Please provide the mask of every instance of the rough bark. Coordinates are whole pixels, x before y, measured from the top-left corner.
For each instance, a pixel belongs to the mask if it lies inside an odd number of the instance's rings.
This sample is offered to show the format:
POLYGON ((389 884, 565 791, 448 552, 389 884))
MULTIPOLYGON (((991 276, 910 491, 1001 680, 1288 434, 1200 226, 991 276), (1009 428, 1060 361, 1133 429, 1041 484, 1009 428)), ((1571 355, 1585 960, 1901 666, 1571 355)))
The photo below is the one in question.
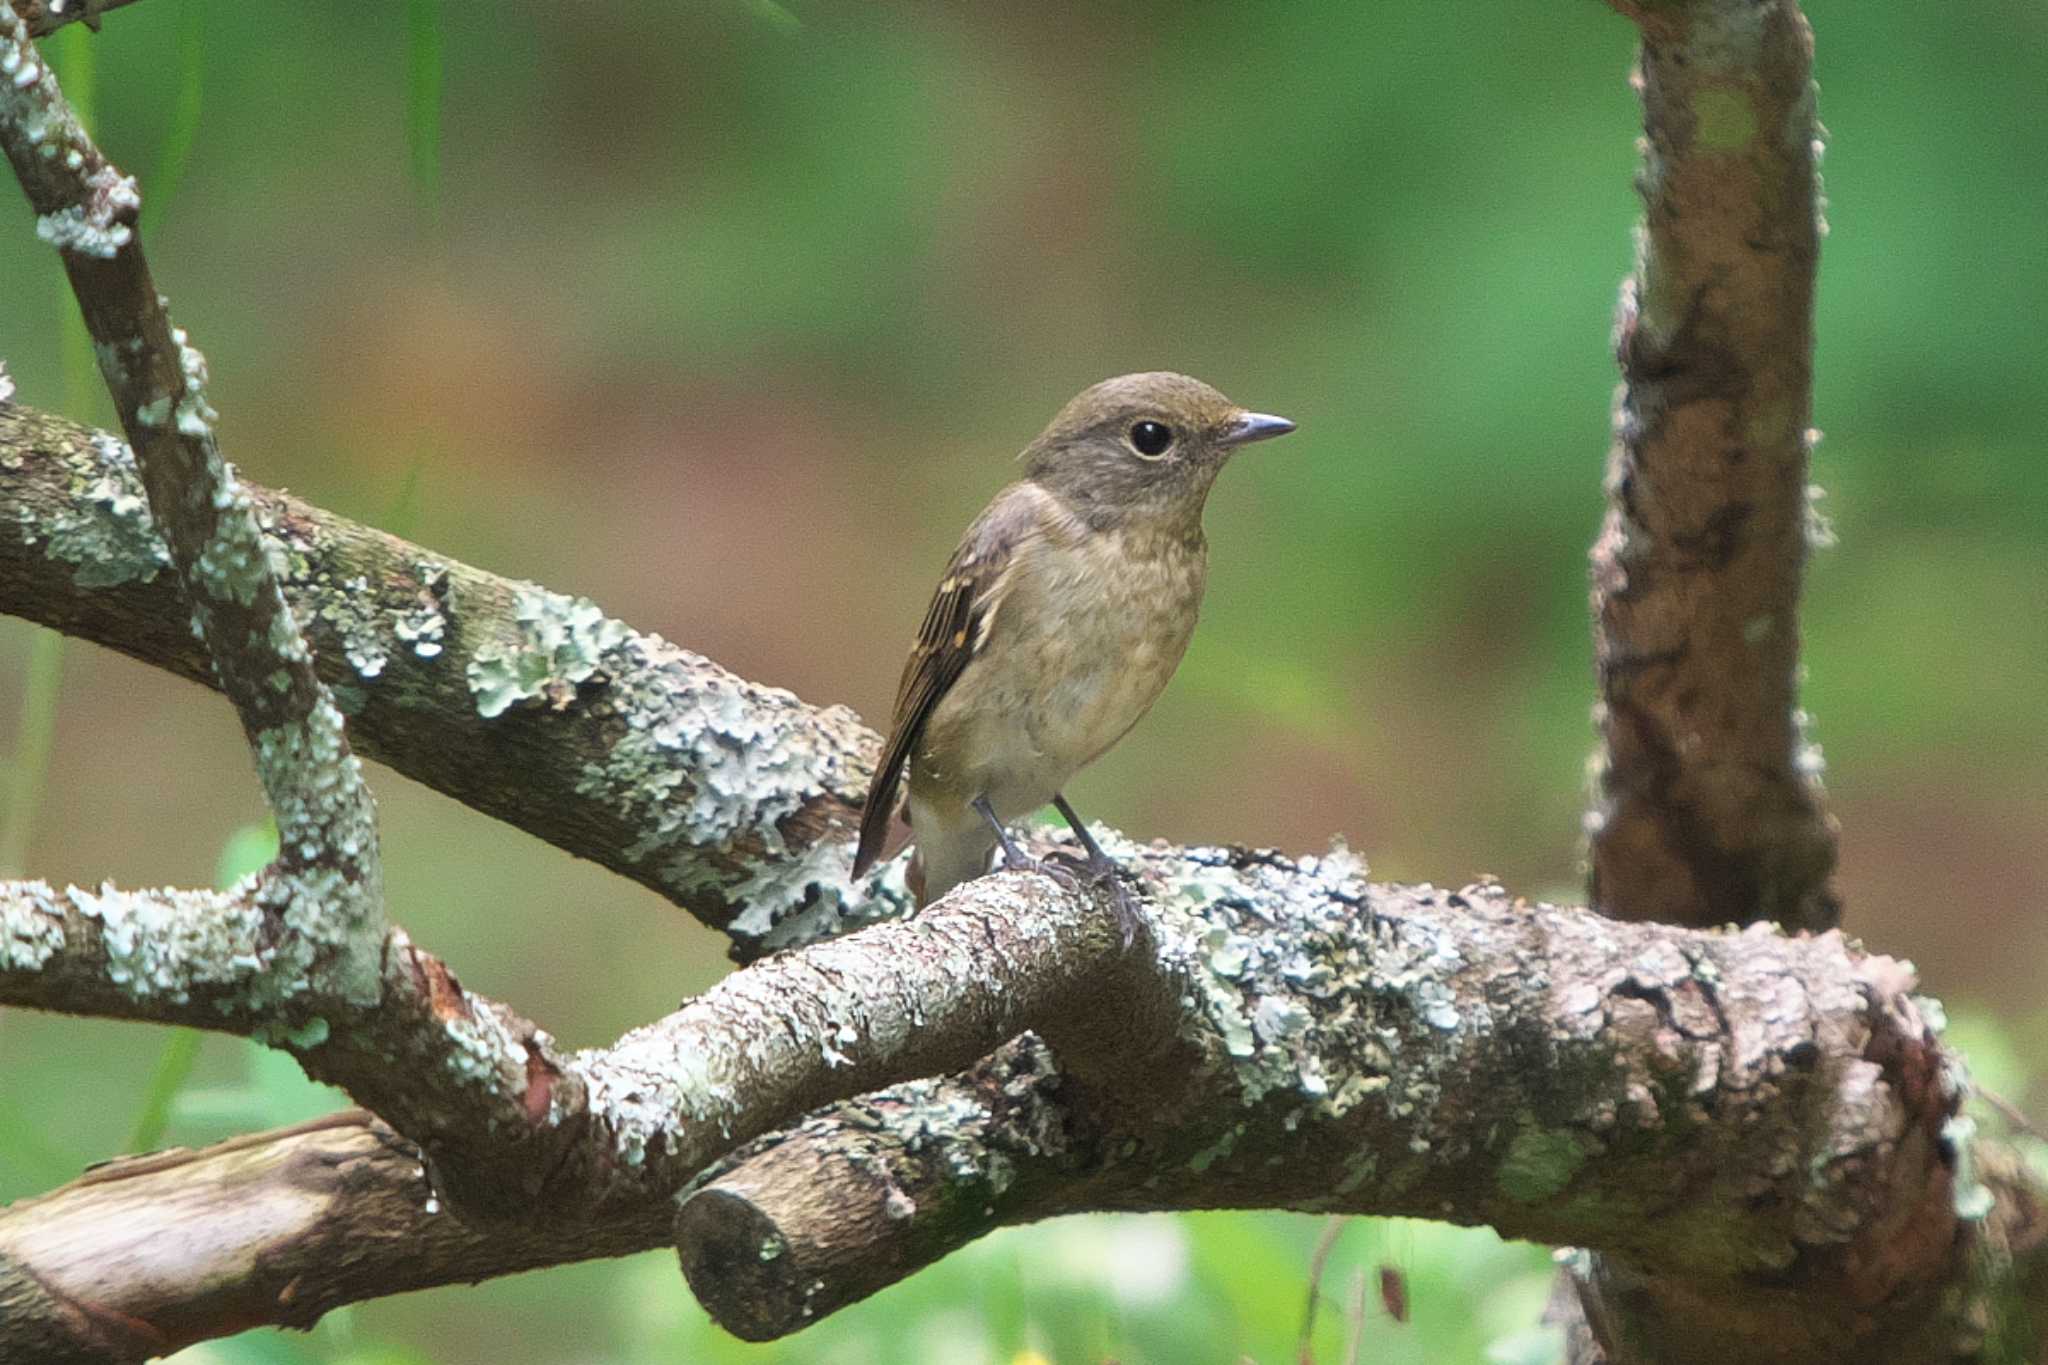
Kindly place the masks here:
MULTIPOLYGON (((1813 302, 1822 227, 1811 31, 1795 0, 1612 0, 1642 33, 1635 83, 1644 107, 1638 268, 1623 287, 1614 336, 1622 379, 1607 479, 1608 512, 1592 557, 1600 751, 1597 804, 1589 816, 1592 901, 1612 916, 1700 925, 1771 922, 1817 931, 1837 923, 1835 830, 1822 805, 1818 758, 1798 703, 1800 586, 1808 550, 1822 533, 1809 499, 1813 302)), ((1817 1258, 1803 1284, 1768 1287, 1689 1275, 1608 1255, 1584 1254, 1566 1260, 1558 1303, 1576 1365, 1744 1357, 1774 1360, 1842 1359, 1829 1346, 1864 1339, 1849 1318, 1870 1312, 1870 1301, 1850 1284, 1866 1269, 1855 1256, 1817 1258)), ((1887 1313, 1899 1359, 1951 1358, 1913 1335, 1914 1316, 1887 1313)))
MULTIPOLYGON (((880 742, 845 706, 817 708, 606 616, 591 603, 485 572, 275 492, 244 483, 265 532, 283 555, 283 590, 362 752, 433 788, 663 894, 730 936, 739 960, 903 911, 909 903, 898 866, 886 865, 857 886, 849 881, 851 833, 880 742)), ((94 641, 208 686, 216 685, 142 493, 129 449, 116 438, 19 405, 0 404, 0 610, 94 641)))
POLYGON ((1076 1012, 1074 997, 1130 976, 1126 1002, 1147 995, 1136 961, 1109 952, 1110 931, 1057 895, 1049 878, 1008 878, 950 914, 879 926, 869 933, 769 959, 731 976, 665 1019, 630 1032, 610 1047, 564 1056, 548 1035, 506 1008, 465 991, 446 968, 392 931, 382 1001, 357 1009, 351 996, 308 988, 277 1001, 261 980, 264 924, 233 894, 52 890, 37 883, 0 883, 0 1003, 205 1027, 253 1035, 292 1052, 314 1077, 342 1087, 422 1148, 440 1183, 469 1216, 526 1221, 596 1219, 667 1196, 727 1149, 813 1108, 902 1078, 957 1070, 1039 1021, 1076 1012))
POLYGON ((372 800, 333 699, 314 671, 311 653, 286 604, 250 500, 221 454, 206 389, 206 361, 171 318, 136 235, 141 202, 135 183, 105 158, 74 115, 16 12, 0 5, 0 146, 37 216, 37 234, 57 249, 81 311, 102 375, 133 449, 141 489, 184 597, 185 619, 204 644, 209 671, 236 710, 279 832, 279 853, 249 887, 273 948, 309 986, 348 995, 358 1006, 375 1004, 383 917, 381 865, 372 800))
MULTIPOLYGON (((494 1205, 447 1181, 457 1158, 429 1162, 459 1221, 437 1246, 465 1277, 496 1272, 492 1244, 503 1230, 508 1271, 540 1253, 567 1260, 671 1239, 720 1320, 754 1337, 790 1331, 1002 1223, 1080 1210, 1257 1207, 1406 1214, 1494 1225, 1508 1235, 1600 1248, 1609 1266, 1659 1285, 1704 1285, 1748 1304, 1828 1302, 1827 1340, 1855 1355, 1763 1358, 1959 1360, 2038 1255, 2025 1191, 2004 1190, 1986 1221, 1973 1145, 1952 1123, 1960 1096, 1905 968, 1842 940, 1634 925, 1513 899, 1499 888, 1368 887, 1348 854, 1305 860, 1129 844, 1102 833, 1144 886, 1150 950, 1126 955, 1104 910, 1041 876, 1010 873, 971 883, 913 921, 875 927, 747 967, 672 1018, 561 1064, 583 1082, 586 1106, 533 1105, 498 1177, 530 1157, 516 1198, 494 1205), (894 1083, 893 1090, 795 1122, 806 1110, 894 1083), (1944 1350, 1901 1357, 1886 1343, 1937 1337, 1944 1350), (971 1065, 1024 1028, 1044 1037, 971 1065), (1989 1277, 1994 1235, 2020 1254, 1989 1277), (740 1246, 782 1265, 734 1265, 740 1246), (950 1081, 912 1080, 967 1066, 950 1081)), ((119 1222, 58 1235, 74 1207, 64 1191, 0 1216, 0 1256, 12 1257, 14 1295, 46 1293, 51 1306, 20 1320, 46 1323, 68 1302, 153 1322, 115 1268, 135 1254, 119 1222), (73 1248, 91 1236, 94 1255, 68 1251, 60 1268, 26 1255, 24 1237, 73 1248)), ((342 1273, 302 1272, 296 1304, 439 1283, 458 1272, 409 1245, 386 1254, 373 1239, 342 1273)), ((258 1264, 245 1227, 198 1206, 177 1223, 215 1294, 222 1264, 258 1264)), ((493 1153, 476 1137, 458 1160, 472 1176, 493 1153)), ((420 1225, 439 1218, 410 1175, 420 1225)), ((246 1306, 262 1296, 242 1286, 220 1300, 246 1306)), ((39 939, 9 929, 10 951, 39 939)), ((385 1179, 378 1208, 400 1206, 385 1179)))
POLYGON ((1840 911, 1829 885, 1836 848, 1798 706, 1799 589, 1812 531, 1808 487, 1813 299, 1820 233, 1811 31, 1794 0, 1696 0, 1656 4, 1614 0, 1643 32, 1637 82, 1644 110, 1640 263, 1622 290, 1615 345, 1623 377, 1607 480, 1608 515, 1592 554, 1600 752, 1597 805, 1590 815, 1593 902, 1617 917, 1699 925, 1765 920, 1816 930, 1834 925, 1840 911))
POLYGON ((623 1254, 659 1241, 665 1221, 657 1211, 598 1225, 502 1224, 479 1230, 441 1202, 414 1148, 370 1115, 358 1109, 196 1151, 176 1149, 98 1166, 70 1186, 0 1212, 0 1358, 56 1365, 99 1365, 140 1360, 247 1327, 269 1324, 307 1328, 335 1306, 410 1288, 464 1282, 579 1258, 623 1254))

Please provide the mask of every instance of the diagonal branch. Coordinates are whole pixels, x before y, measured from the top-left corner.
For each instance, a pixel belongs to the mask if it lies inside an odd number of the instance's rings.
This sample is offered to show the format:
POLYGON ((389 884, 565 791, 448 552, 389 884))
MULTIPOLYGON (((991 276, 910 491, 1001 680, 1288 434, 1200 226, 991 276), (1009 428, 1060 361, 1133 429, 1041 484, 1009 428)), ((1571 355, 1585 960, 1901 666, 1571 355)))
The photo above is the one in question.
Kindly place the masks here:
MULTIPOLYGON (((290 1051, 315 1078, 338 1085, 418 1145, 468 1215, 579 1222, 666 1197, 728 1149, 818 1105, 901 1079, 962 1068, 1026 1028, 1072 1011, 1077 994, 1133 974, 1137 960, 1115 961, 1110 931, 1039 878, 1004 878, 950 912, 777 956, 733 975, 667 1018, 629 1033, 610 1047, 564 1057, 546 1034, 503 1007, 466 991, 443 966, 392 930, 381 1001, 365 1009, 351 995, 277 977, 263 917, 247 893, 55 891, 39 883, 0 883, 0 1004, 219 1029, 258 1037, 290 1051)), ((1126 999, 1147 997, 1134 979, 1126 999)))
POLYGON ((1643 32, 1637 83, 1645 110, 1639 267, 1622 289, 1615 340, 1623 378, 1607 481, 1608 515, 1592 556, 1601 749, 1598 804, 1590 819, 1594 902, 1615 916, 1700 925, 1763 920, 1816 929, 1834 924, 1839 910, 1829 885, 1836 850, 1798 708, 1798 597, 1809 540, 1808 470, 1813 302, 1820 233, 1811 34, 1795 0, 1699 0, 1653 4, 1614 0, 1643 32))
POLYGON ((279 831, 280 855, 256 880, 257 904, 309 983, 327 978, 358 1004, 375 1003, 384 924, 380 864, 372 799, 345 737, 343 718, 319 677, 279 586, 250 498, 220 454, 205 389, 206 362, 168 315, 135 233, 141 202, 134 181, 106 160, 74 115, 13 8, 0 4, 0 145, 38 218, 37 234, 58 249, 136 461, 146 499, 181 585, 193 628, 205 641, 211 670, 238 713, 279 831))
MULTIPOLYGON (((885 867, 859 887, 848 882, 851 834, 879 742, 846 707, 811 708, 787 692, 744 680, 700 656, 606 618, 589 603, 482 571, 278 493, 245 484, 265 533, 281 554, 284 590, 363 752, 436 789, 658 891, 729 934, 741 960, 906 908, 899 872, 885 867)), ((197 641, 127 448, 116 437, 0 400, 0 609, 106 645, 195 681, 217 686, 197 641)))
MULTIPOLYGON (((1409 1214, 1491 1224, 1508 1235, 1597 1246, 1618 1270, 1680 1277, 1695 1287, 1842 1304, 1824 1332, 1852 1344, 1960 1332, 1977 1310, 1984 1239, 2013 1225, 1958 1217, 1979 1198, 1943 1055, 1914 997, 1910 970, 1842 940, 1631 925, 1512 899, 1498 888, 1367 887, 1349 854, 1304 860, 1128 844, 1103 831, 1113 853, 1143 879, 1152 952, 1124 955, 1106 915, 1042 877, 1007 873, 968 884, 919 917, 785 953, 743 970, 669 1019, 557 1064, 564 1079, 511 1128, 429 1161, 470 1232, 443 1243, 469 1276, 493 1272, 492 1229, 513 1216, 505 1269, 531 1264, 537 1236, 565 1260, 674 1236, 697 1287, 727 1320, 755 1336, 787 1331, 1006 1221, 1081 1210, 1250 1206, 1409 1214), (1043 1036, 1056 1063, 1013 1049, 953 1081, 906 1085, 741 1152, 734 1148, 834 1099, 963 1067, 1027 1028, 1043 1036), (779 1292, 730 1269, 719 1250, 758 1236, 760 1252, 792 1257, 779 1292), (791 1172, 808 1170, 851 1197, 821 1202, 791 1172), (708 1178, 670 1233, 674 1196, 708 1178), (490 1201, 484 1172, 507 1186, 490 1201)), ((121 1276, 124 1229, 93 1223, 95 1253, 51 1268, 22 1249, 73 1216, 62 1192, 0 1220, 0 1260, 62 1300, 147 1317, 121 1276)), ((304 1272, 299 1303, 441 1281, 447 1266, 373 1244, 343 1273, 304 1272)), ((92 950, 34 929, 35 908, 7 917, 0 945, 19 965, 0 976, 8 1000, 92 950)), ((175 1230, 208 1248, 199 1263, 301 1261, 197 1210, 175 1230)), ((421 1136, 423 1101, 391 1095, 401 1133, 421 1136)), ((306 1051, 309 1070, 348 1055, 336 1040, 306 1051)), ((446 1074, 405 1055, 391 1068, 413 1078, 446 1074)), ((2001 1218, 2033 1209, 2021 1186, 2001 1218)))

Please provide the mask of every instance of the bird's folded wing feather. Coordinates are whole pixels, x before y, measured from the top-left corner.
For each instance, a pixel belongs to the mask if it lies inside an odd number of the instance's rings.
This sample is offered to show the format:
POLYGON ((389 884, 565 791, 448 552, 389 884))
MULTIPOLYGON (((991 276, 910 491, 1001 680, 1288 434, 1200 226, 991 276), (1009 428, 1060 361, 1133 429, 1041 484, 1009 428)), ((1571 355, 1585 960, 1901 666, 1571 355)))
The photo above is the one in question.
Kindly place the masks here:
POLYGON ((889 738, 863 809, 859 844, 852 875, 862 876, 878 857, 885 841, 906 763, 920 741, 932 713, 968 665, 985 646, 1020 546, 1033 533, 1037 500, 1045 496, 1023 483, 1005 490, 971 526, 950 561, 934 595, 900 681, 889 738))

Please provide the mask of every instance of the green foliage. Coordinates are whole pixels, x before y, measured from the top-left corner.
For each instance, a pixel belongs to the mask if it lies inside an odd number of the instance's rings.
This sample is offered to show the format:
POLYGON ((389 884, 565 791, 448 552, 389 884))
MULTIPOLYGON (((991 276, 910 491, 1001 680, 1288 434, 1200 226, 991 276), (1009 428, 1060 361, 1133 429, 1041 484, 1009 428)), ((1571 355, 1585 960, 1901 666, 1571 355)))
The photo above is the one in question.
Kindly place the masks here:
MULTIPOLYGON (((653 1254, 631 1262, 614 1338, 624 1359, 701 1361, 711 1365, 887 1365, 900 1360, 999 1365, 1115 1359, 1129 1365, 1294 1360, 1306 1312, 1310 1267, 1320 1220, 1288 1215, 1207 1214, 1063 1220, 996 1233, 858 1308, 841 1313, 781 1344, 754 1347, 725 1336, 675 1284, 673 1258, 653 1254)), ((1557 1334, 1535 1325, 1549 1282, 1549 1258, 1534 1247, 1503 1243, 1489 1232, 1401 1220, 1352 1220, 1327 1261, 1312 1345, 1318 1361, 1339 1362, 1354 1330, 1362 1332, 1362 1359, 1396 1365, 1492 1360, 1537 1365, 1559 1359, 1557 1334), (1377 1287, 1384 1268, 1404 1281, 1410 1320, 1389 1318, 1377 1287), (1362 1327, 1355 1327, 1348 1309, 1354 1283, 1367 1285, 1362 1327)))
POLYGON ((178 5, 176 39, 177 80, 160 150, 146 182, 150 188, 141 211, 140 226, 146 239, 153 239, 181 185, 197 139, 203 102, 205 54, 202 6, 192 0, 184 0, 178 5))
POLYGON ((440 176, 443 17, 440 0, 408 0, 408 74, 406 131, 414 189, 431 222, 439 218, 441 193, 440 176))

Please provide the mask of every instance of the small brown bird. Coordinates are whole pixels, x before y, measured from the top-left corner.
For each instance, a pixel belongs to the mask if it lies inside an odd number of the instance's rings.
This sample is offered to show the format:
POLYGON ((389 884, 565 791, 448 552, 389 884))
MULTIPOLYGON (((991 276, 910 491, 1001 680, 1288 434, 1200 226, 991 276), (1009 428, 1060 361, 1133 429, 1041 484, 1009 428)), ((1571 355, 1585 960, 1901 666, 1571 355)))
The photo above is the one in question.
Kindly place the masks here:
POLYGON ((1064 784, 1128 733, 1163 691, 1189 643, 1205 588, 1207 550, 1200 517, 1217 473, 1239 446, 1293 431, 1292 421, 1243 409, 1207 385, 1179 374, 1154 371, 1109 379, 1078 394, 1022 453, 1026 477, 1002 490, 966 532, 942 577, 902 674, 890 735, 864 809, 854 875, 864 874, 881 853, 906 767, 920 906, 984 872, 999 845, 1007 864, 1061 873, 1021 854, 1004 826, 1051 802, 1072 827, 1089 856, 1078 868, 1112 888, 1127 946, 1138 923, 1115 868, 1062 795, 1064 784))

